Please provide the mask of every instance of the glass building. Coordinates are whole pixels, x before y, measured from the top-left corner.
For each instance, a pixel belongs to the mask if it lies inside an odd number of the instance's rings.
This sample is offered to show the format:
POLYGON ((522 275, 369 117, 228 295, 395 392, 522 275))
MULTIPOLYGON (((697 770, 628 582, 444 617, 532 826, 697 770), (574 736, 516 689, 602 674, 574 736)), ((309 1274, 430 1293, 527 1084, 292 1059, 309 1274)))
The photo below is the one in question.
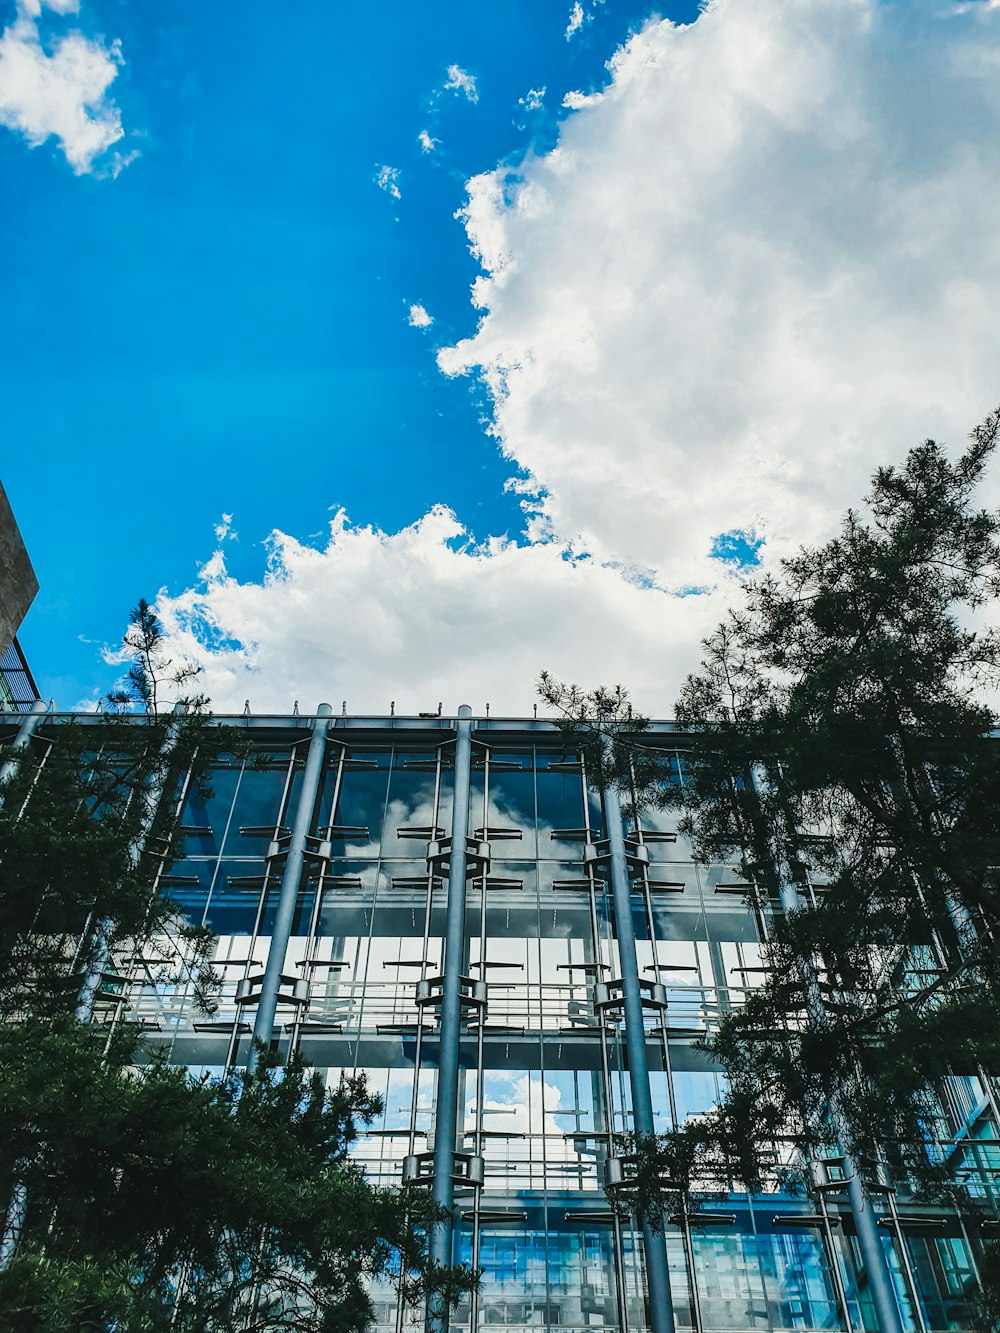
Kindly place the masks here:
MULTIPOLYGON (((359 1141, 358 1156, 379 1183, 423 1180, 454 1218, 440 1250, 483 1270, 480 1290, 451 1313, 450 1327, 720 1333, 974 1330, 971 1308, 982 1239, 959 1217, 898 1195, 880 1197, 860 1216, 837 1157, 818 1163, 811 1190, 776 1172, 773 1192, 753 1197, 725 1180, 714 1197, 655 1233, 614 1214, 603 1191, 624 1169, 614 1137, 635 1130, 667 1131, 714 1104, 723 1075, 693 1043, 762 979, 761 950, 775 906, 755 911, 733 867, 696 865, 672 815, 654 813, 627 827, 613 793, 602 799, 555 726, 535 718, 333 716, 323 708, 316 716, 221 718, 247 731, 265 761, 219 763, 207 798, 181 778, 179 815, 184 857, 160 868, 159 883, 192 920, 212 927, 222 988, 218 1011, 207 1017, 156 954, 116 958, 120 981, 97 1000, 96 1022, 136 1021, 177 1063, 216 1073, 248 1059, 254 1032, 284 1054, 296 1046, 335 1083, 342 1071, 364 1072, 385 1110, 359 1141)), ((948 1082, 939 1135, 959 1174, 992 1208, 999 1131, 990 1088, 969 1076, 948 1082)), ((379 1333, 400 1333, 423 1315, 399 1308, 389 1287, 376 1293, 379 1333)), ((662 748, 683 777, 683 738, 667 723, 654 723, 644 739, 662 748)), ((21 739, 45 746, 61 719, 39 712, 21 722, 21 739)))

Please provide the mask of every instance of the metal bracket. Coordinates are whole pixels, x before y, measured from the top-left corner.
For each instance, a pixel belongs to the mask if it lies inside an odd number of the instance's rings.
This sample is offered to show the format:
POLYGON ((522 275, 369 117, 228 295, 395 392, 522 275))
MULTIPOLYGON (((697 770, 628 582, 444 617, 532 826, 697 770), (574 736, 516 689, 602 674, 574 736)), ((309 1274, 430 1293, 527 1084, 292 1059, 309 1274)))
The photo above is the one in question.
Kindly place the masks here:
MULTIPOLYGON (((332 844, 330 839, 323 839, 307 834, 302 854, 307 863, 326 865, 332 857, 332 844)), ((290 850, 291 834, 281 834, 269 843, 265 858, 269 862, 280 863, 287 859, 290 850)))
MULTIPOLYGON (((597 841, 584 843, 584 867, 591 870, 595 877, 603 879, 609 878, 611 856, 609 839, 602 839, 597 841)), ((630 879, 640 878, 649 868, 649 856, 648 849, 633 838, 624 838, 626 868, 630 879)))
MULTIPOLYGON (((482 1188, 485 1177, 485 1163, 483 1158, 474 1154, 455 1151, 452 1155, 452 1180, 455 1185, 476 1189, 482 1188)), ((409 1154, 403 1158, 402 1175, 402 1184, 433 1185, 434 1175, 434 1150, 428 1150, 421 1153, 409 1154)))
MULTIPOLYGON (((489 873, 491 861, 491 848, 488 842, 465 836, 466 856, 466 878, 475 878, 489 873)), ((449 872, 454 841, 453 836, 445 836, 428 842, 426 859, 429 872, 445 878, 449 872)))
MULTIPOLYGON (((594 1010, 599 1016, 611 1011, 624 1009, 624 995, 623 982, 620 978, 606 981, 599 981, 594 984, 594 1010)), ((639 982, 641 1003, 645 1007, 663 1011, 667 1005, 667 988, 661 983, 640 978, 639 982)))
MULTIPOLYGON (((636 1187, 639 1162, 639 1157, 634 1154, 610 1155, 605 1159, 604 1166, 605 1188, 610 1189, 619 1188, 628 1189, 636 1187)), ((661 1185, 670 1188, 674 1183, 668 1176, 661 1176, 657 1178, 661 1185)))
POLYGON ((638 1164, 638 1157, 634 1155, 607 1156, 604 1166, 605 1187, 609 1189, 633 1185, 636 1179, 638 1164))
POLYGON ((280 834, 269 842, 265 856, 266 861, 281 861, 287 857, 291 841, 291 832, 280 834))
MULTIPOLYGON (((461 975, 459 979, 460 989, 460 1005, 463 1010, 476 1009, 481 1012, 481 1017, 485 1019, 487 1012, 487 985, 484 981, 461 975)), ((418 1007, 436 1007, 442 1005, 445 980, 443 976, 435 976, 418 981, 416 985, 416 997, 415 1002, 418 1007)))
MULTIPOLYGON (((310 983, 301 977, 290 976, 282 974, 280 978, 281 985, 277 997, 277 1004, 290 1004, 306 1008, 310 1001, 310 983)), ((259 1002, 260 992, 264 977, 263 972, 242 979, 238 982, 235 997, 235 1003, 238 1008, 251 1007, 259 1002)))
POLYGON ((493 840, 499 841, 522 840, 524 832, 518 828, 503 826, 485 826, 474 830, 474 838, 480 842, 487 842, 493 840))

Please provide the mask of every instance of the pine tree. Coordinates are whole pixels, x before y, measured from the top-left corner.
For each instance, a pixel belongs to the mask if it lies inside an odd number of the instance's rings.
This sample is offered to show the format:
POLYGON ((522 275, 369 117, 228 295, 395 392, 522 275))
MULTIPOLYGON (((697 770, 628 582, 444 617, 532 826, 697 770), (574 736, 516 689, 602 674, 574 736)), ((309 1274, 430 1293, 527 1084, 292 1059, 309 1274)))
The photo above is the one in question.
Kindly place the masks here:
POLYGON ((1000 590, 1000 515, 975 505, 975 492, 1000 438, 1000 410, 986 419, 956 462, 933 440, 912 449, 903 466, 877 470, 863 512, 848 512, 837 538, 782 561, 779 571, 745 586, 745 600, 704 644, 704 660, 683 686, 675 713, 685 748, 685 782, 658 780, 644 729, 628 718, 624 691, 581 692, 543 677, 542 692, 579 735, 615 696, 619 783, 628 784, 638 756, 637 807, 647 802, 679 810, 699 861, 737 864, 767 932, 765 981, 703 1043, 728 1075, 728 1090, 717 1108, 676 1135, 646 1146, 644 1208, 662 1208, 665 1189, 688 1192, 712 1176, 708 1165, 724 1159, 751 1190, 774 1178, 775 1162, 802 1167, 840 1141, 872 1190, 887 1182, 975 1211, 943 1154, 942 1079, 975 1074, 993 1096, 991 1072, 1000 1068, 1000 744, 989 700, 1000 678, 1000 638, 989 622, 1000 590))

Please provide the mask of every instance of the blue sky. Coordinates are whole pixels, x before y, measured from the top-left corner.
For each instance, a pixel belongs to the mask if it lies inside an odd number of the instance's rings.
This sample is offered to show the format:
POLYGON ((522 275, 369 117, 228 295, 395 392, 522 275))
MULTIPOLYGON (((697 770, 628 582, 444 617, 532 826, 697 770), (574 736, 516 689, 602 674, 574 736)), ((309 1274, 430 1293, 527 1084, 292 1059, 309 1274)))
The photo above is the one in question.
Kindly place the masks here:
POLYGON ((444 0, 365 7, 342 0, 133 3, 122 0, 0 0, 0 251, 3 267, 0 471, 42 583, 21 637, 43 688, 63 708, 94 701, 116 676, 101 647, 117 643, 134 600, 155 596, 174 651, 202 665, 205 687, 221 709, 345 699, 359 712, 460 703, 530 710, 537 671, 631 685, 644 709, 669 715, 677 686, 747 573, 835 530, 839 514, 862 497, 870 472, 929 434, 956 444, 1000 397, 1000 84, 1000 5, 984 0, 673 0, 444 0))
MULTIPOLYGON (((1 471, 42 584, 21 637, 44 689, 69 705, 109 676, 91 642, 115 642, 126 609, 138 596, 187 585, 213 546, 212 528, 227 511, 241 537, 226 550, 234 574, 261 567, 260 540, 276 526, 306 538, 326 525, 330 506, 344 506, 354 520, 393 528, 415 521, 434 502, 452 506, 477 536, 521 531, 522 513, 503 485, 513 470, 483 431, 484 396, 469 379, 449 380, 435 368, 434 349, 476 327, 467 291, 478 270, 456 213, 469 176, 554 141, 563 93, 603 85, 607 58, 652 7, 607 0, 568 41, 569 0, 391 2, 378 8, 313 0, 278 9, 258 2, 172 0, 166 7, 84 0, 77 16, 43 15, 42 36, 50 42, 71 28, 120 42, 124 64, 111 90, 126 130, 120 149, 140 153, 115 179, 71 172, 54 139, 30 149, 18 133, 0 132, 0 165, 6 201, 0 220, 5 315, 0 359, 5 422, 1 471), (478 101, 444 88, 452 64, 474 76, 478 101), (398 200, 374 184, 383 164, 398 170, 398 200), (417 302, 435 319, 428 329, 411 328, 406 316, 417 302), (528 111, 518 100, 544 87, 543 107, 528 111), (424 129, 441 142, 428 154, 417 141, 424 129)), ((680 2, 671 12, 690 19, 694 6, 680 2)))

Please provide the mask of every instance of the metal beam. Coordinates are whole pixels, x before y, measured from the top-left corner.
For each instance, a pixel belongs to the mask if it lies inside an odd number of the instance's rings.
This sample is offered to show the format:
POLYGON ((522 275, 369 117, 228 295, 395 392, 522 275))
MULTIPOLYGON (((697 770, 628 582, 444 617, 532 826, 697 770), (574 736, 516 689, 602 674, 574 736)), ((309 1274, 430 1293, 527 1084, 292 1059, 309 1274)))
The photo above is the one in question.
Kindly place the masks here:
MULTIPOLYGON (((879 1218, 872 1199, 868 1194, 854 1160, 843 1148, 843 1119, 835 1098, 831 1110, 839 1141, 838 1152, 842 1160, 850 1207, 863 1264, 875 1310, 879 1333, 903 1333, 903 1326, 878 1225, 879 1218)), ((781 873, 779 880, 779 892, 783 912, 788 913, 801 909, 801 900, 796 886, 781 873)), ((814 1011, 822 1004, 818 988, 807 983, 806 996, 810 1017, 815 1021, 822 1016, 814 1011)))
MULTIPOLYGON (((635 1134, 645 1137, 655 1134, 641 992, 639 981, 622 816, 617 790, 610 784, 602 793, 610 862, 610 878, 624 1004, 625 1032, 635 1134)), ((642 1226, 651 1333, 676 1333, 664 1234, 643 1218, 642 1226)))
MULTIPOLYGON (((457 1147, 462 978, 464 968, 466 892, 466 840, 469 822, 472 713, 468 704, 458 708, 455 759, 442 1002, 441 1007, 438 1075, 435 1100, 436 1107, 432 1198, 448 1215, 432 1228, 430 1251, 433 1262, 442 1265, 451 1265, 454 1200, 454 1155, 457 1147)), ((450 1319, 447 1301, 435 1296, 428 1305, 428 1333, 445 1333, 450 1319)))
POLYGON ((47 711, 46 705, 40 700, 36 700, 32 705, 30 713, 24 715, 15 738, 10 748, 12 752, 0 769, 0 785, 9 780, 17 770, 20 753, 29 743, 42 717, 47 711))
POLYGON ((272 1040, 280 986, 301 880, 307 839, 311 832, 326 752, 326 740, 332 721, 332 706, 321 702, 316 711, 302 784, 282 875, 277 908, 257 1008, 247 1066, 250 1073, 258 1067, 263 1049, 268 1049, 272 1040))
MULTIPOLYGON (((878 1225, 878 1214, 853 1159, 843 1146, 845 1136, 842 1113, 835 1097, 830 1108, 838 1139, 838 1150, 847 1184, 848 1198, 864 1269, 875 1310, 879 1333, 903 1333, 903 1323, 878 1225)), ((800 910, 802 901, 787 864, 775 861, 773 868, 776 873, 780 902, 785 915, 800 910)), ((811 959, 802 959, 807 1011, 812 1022, 821 1025, 824 1021, 824 1008, 811 959)), ((753 768, 750 773, 755 798, 759 796, 759 787, 769 780, 761 768, 753 768)))

